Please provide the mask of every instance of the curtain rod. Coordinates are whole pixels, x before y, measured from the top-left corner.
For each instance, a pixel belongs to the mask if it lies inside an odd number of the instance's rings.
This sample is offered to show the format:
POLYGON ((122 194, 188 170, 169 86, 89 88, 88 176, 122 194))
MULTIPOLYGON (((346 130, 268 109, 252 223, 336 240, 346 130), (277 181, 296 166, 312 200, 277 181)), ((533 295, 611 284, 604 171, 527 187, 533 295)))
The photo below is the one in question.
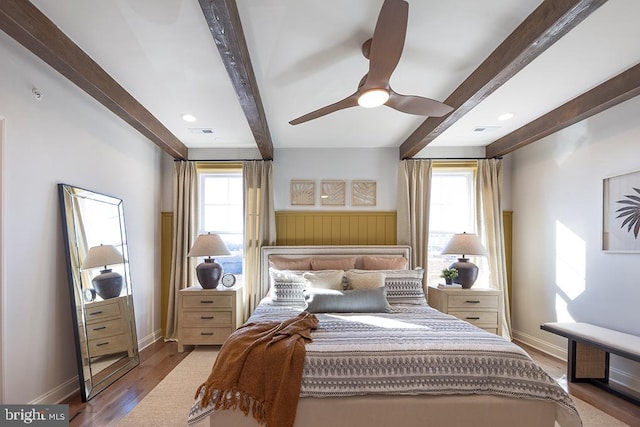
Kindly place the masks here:
POLYGON ((232 159, 234 160, 228 159, 204 159, 190 160, 174 159, 174 162, 188 161, 199 162, 203 162, 232 163, 248 162, 253 161, 273 161, 273 159, 267 159, 269 160, 261 159, 232 159))
POLYGON ((501 156, 499 157, 464 157, 460 158, 448 157, 427 157, 403 159, 401 160, 439 160, 458 161, 479 160, 502 159, 503 157, 501 156))

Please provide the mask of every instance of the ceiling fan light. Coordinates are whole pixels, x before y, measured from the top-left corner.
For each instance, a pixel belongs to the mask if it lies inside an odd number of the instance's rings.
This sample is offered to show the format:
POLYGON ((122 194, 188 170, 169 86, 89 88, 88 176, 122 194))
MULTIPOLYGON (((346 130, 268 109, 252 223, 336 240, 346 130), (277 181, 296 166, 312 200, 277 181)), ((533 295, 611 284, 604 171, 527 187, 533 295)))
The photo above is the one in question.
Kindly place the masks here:
POLYGON ((360 95, 358 99, 358 103, 361 107, 368 108, 372 108, 377 107, 384 104, 389 98, 389 92, 383 89, 372 89, 367 91, 360 95))

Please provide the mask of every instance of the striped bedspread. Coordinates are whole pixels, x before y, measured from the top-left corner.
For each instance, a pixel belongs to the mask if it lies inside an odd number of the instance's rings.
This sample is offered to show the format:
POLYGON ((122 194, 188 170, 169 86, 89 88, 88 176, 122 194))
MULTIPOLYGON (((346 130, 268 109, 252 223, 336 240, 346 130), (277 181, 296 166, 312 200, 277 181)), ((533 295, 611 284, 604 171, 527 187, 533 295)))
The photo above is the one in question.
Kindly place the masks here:
MULTIPOLYGON (((320 327, 312 334, 313 342, 306 344, 306 356, 300 397, 328 397, 372 394, 385 395, 397 395, 488 394, 512 398, 550 400, 556 403, 556 419, 562 427, 581 426, 580 418, 568 394, 519 347, 502 338, 425 305, 393 305, 392 313, 317 314, 320 327)), ((302 309, 274 304, 264 299, 248 321, 287 319, 297 314, 302 309)))

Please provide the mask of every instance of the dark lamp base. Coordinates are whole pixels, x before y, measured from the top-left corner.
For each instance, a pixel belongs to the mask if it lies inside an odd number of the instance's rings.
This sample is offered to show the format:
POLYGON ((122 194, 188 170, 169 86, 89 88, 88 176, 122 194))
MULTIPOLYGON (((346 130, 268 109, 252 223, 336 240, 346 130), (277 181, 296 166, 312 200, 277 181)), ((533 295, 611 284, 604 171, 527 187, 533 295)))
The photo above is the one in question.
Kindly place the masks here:
POLYGON ((467 289, 472 287, 475 282, 477 278, 479 269, 474 263, 468 262, 468 258, 458 258, 458 261, 450 265, 449 268, 456 268, 458 272, 458 277, 454 279, 454 283, 460 284, 463 288, 467 289))
POLYGON ((109 269, 101 270, 101 274, 93 278, 92 281, 96 293, 104 300, 120 296, 123 285, 123 278, 120 274, 109 269))
POLYGON ((199 282, 204 289, 213 289, 217 287, 220 279, 222 275, 223 270, 221 265, 215 262, 214 258, 208 258, 204 260, 204 262, 199 264, 196 268, 196 274, 199 282))

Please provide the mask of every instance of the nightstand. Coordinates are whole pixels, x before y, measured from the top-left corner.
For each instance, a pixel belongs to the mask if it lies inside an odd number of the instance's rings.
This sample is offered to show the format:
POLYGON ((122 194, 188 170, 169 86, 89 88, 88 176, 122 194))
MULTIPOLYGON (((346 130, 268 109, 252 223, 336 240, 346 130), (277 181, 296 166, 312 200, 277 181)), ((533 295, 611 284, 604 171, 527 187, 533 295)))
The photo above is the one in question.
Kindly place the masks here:
POLYGON ((226 288, 221 285, 214 289, 204 289, 198 285, 183 289, 178 292, 178 327, 177 336, 179 352, 184 352, 184 345, 222 345, 226 339, 242 322, 242 312, 241 305, 242 287, 238 285, 231 288, 226 288))
POLYGON ((501 291, 483 288, 459 289, 444 289, 436 287, 428 287, 428 304, 432 307, 444 313, 450 314, 460 319, 464 320, 490 332, 496 334, 501 335, 501 291))
POLYGON ((130 358, 134 356, 133 343, 129 316, 127 315, 130 311, 126 305, 132 302, 127 300, 127 295, 85 304, 85 310, 89 357, 102 356, 122 352, 127 352, 130 358))

